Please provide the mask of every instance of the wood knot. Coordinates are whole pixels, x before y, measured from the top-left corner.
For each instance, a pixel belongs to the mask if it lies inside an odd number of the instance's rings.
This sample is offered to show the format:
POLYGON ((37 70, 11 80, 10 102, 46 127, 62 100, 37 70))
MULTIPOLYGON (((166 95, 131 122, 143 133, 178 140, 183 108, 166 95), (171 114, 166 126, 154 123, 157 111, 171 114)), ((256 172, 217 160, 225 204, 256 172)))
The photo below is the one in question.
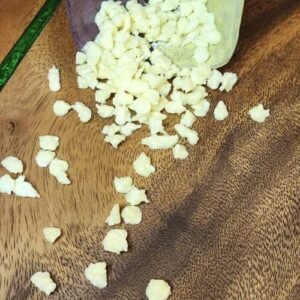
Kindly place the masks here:
POLYGON ((14 121, 8 121, 7 126, 6 126, 8 131, 10 135, 13 135, 14 131, 15 131, 16 125, 14 121))

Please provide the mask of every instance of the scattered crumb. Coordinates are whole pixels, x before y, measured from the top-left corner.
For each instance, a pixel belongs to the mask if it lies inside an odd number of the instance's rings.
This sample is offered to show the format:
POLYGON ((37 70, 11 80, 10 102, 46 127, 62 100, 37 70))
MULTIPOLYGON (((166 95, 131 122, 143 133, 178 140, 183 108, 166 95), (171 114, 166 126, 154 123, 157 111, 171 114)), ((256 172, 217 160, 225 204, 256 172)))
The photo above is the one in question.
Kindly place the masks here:
POLYGON ((102 242, 105 251, 111 252, 114 253, 119 254, 122 252, 127 252, 128 250, 127 235, 127 231, 123 229, 110 229, 112 230, 108 231, 105 237, 102 242))
POLYGON ((133 163, 133 167, 136 173, 144 177, 148 177, 153 173, 155 172, 155 168, 151 163, 151 161, 149 157, 143 152, 139 155, 139 156, 133 163))
POLYGON ((226 119, 229 115, 227 108, 224 102, 223 101, 219 101, 214 111, 214 116, 217 121, 222 121, 226 119))
POLYGON ((254 107, 249 110, 249 114, 252 120, 259 123, 263 123, 270 115, 270 110, 268 109, 264 109, 263 104, 260 104, 254 107))
POLYGON ((128 224, 133 225, 140 224, 142 220, 142 212, 140 208, 136 206, 126 206, 122 211, 121 215, 125 223, 128 224))
POLYGON ((169 285, 166 281, 159 279, 151 279, 146 289, 146 295, 148 299, 149 300, 167 300, 171 294, 171 289, 169 285))
POLYGON ((119 204, 115 204, 112 208, 109 215, 106 220, 105 222, 110 226, 116 225, 121 223, 120 208, 119 204))
POLYGON ((9 156, 7 157, 1 161, 1 165, 8 171, 11 173, 15 174, 22 173, 23 171, 23 165, 22 161, 18 158, 13 156, 9 156))
POLYGON ((91 282, 92 285, 101 289, 105 288, 107 285, 107 278, 106 263, 104 262, 98 262, 96 263, 92 263, 86 268, 84 273, 87 280, 91 282))
POLYGON ((56 227, 45 227, 47 228, 43 228, 43 233, 45 238, 48 242, 53 244, 61 235, 61 229, 56 227))
POLYGON ((42 291, 48 296, 56 289, 56 285, 55 283, 50 276, 51 275, 47 272, 36 272, 36 273, 32 275, 30 279, 34 286, 38 288, 38 289, 42 291))

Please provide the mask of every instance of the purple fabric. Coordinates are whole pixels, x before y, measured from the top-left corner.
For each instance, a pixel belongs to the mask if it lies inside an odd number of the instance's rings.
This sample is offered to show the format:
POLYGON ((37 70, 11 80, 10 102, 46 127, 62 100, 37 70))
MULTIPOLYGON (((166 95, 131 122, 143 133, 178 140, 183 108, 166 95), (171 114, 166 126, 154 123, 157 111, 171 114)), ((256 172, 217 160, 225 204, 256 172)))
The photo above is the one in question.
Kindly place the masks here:
MULTIPOLYGON (((66 8, 69 20, 73 38, 76 47, 79 51, 89 40, 94 40, 99 31, 95 23, 95 18, 96 14, 100 8, 102 0, 66 0, 66 8)), ((142 0, 140 1, 140 3, 144 5, 146 1, 142 0)), ((122 3, 124 4, 129 0, 122 0, 122 3)))
POLYGON ((101 5, 101 0, 67 0, 66 3, 67 12, 71 28, 73 38, 75 45, 78 50, 82 48, 87 42, 94 39, 98 33, 98 29, 95 23, 95 16, 101 5))

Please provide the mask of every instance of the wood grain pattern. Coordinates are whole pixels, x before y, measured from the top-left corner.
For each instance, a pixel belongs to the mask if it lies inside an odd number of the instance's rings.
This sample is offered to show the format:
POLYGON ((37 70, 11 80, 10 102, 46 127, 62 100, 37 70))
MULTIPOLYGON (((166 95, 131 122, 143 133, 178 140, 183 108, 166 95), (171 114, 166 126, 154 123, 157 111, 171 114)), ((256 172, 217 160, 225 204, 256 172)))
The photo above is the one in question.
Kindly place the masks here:
MULTIPOLYGON (((190 158, 183 162, 174 161, 170 152, 150 152, 138 143, 145 130, 134 136, 116 152, 104 142, 98 130, 105 122, 96 117, 87 125, 80 124, 73 113, 64 118, 56 118, 52 112, 52 103, 59 98, 69 101, 81 100, 93 107, 93 92, 77 90, 74 67, 74 51, 63 5, 57 12, 0 95, 0 157, 17 154, 26 164, 25 175, 37 188, 42 196, 38 201, 0 195, 0 299, 46 299, 28 282, 31 274, 39 270, 48 270, 59 286, 49 299, 90 299, 127 300, 144 299, 144 290, 150 278, 165 278, 172 284, 174 300, 227 299, 300 299, 300 101, 300 56, 300 2, 293 0, 275 0, 271 1, 249 0, 246 4, 240 42, 235 57, 225 69, 238 72, 240 80, 234 91, 228 94, 210 93, 213 105, 221 98, 229 105, 230 117, 223 123, 214 122, 212 116, 198 121, 196 127, 201 135, 201 142, 195 147, 189 147, 190 158), (120 256, 104 253, 100 243, 107 229, 103 222, 114 202, 124 203, 122 198, 114 192, 112 182, 114 175, 132 175, 137 183, 149 191, 150 204, 143 206, 143 224, 129 228, 130 251, 120 256), (70 174, 73 184, 68 187, 59 186, 46 170, 38 169, 33 160, 38 149, 37 137, 43 134, 55 134, 62 138, 57 156, 71 162, 70 174), (84 279, 83 271, 90 262, 105 260, 109 266, 109 287, 101 291, 94 288, 84 279), (133 174, 131 163, 143 149, 150 154, 159 171, 147 181, 133 174), (56 94, 48 92, 46 76, 48 68, 53 64, 60 66, 63 90, 56 94), (271 116, 265 124, 256 124, 247 117, 248 108, 261 102, 271 109, 271 116), (43 226, 60 226, 64 234, 55 245, 45 244, 41 231, 43 226)), ((7 17, 5 10, 1 14, 7 17)))

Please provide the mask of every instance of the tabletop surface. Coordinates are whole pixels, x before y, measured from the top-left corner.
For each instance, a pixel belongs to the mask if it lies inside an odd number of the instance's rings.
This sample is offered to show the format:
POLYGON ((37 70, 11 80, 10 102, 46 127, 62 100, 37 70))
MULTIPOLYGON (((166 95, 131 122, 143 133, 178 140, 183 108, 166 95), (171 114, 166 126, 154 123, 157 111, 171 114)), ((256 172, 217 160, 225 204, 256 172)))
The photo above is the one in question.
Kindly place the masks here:
MULTIPOLYGON (((93 92, 77 89, 74 63, 74 50, 63 3, 59 8, 0 95, 0 159, 9 155, 19 156, 24 162, 26 178, 37 188, 42 197, 38 201, 0 195, 0 299, 46 299, 43 295, 31 285, 29 279, 32 274, 41 270, 50 272, 58 287, 49 299, 100 299, 123 300, 145 299, 144 292, 150 278, 162 278, 171 283, 173 293, 171 299, 181 300, 224 299, 300 299, 300 77, 300 2, 294 0, 246 1, 239 45, 234 58, 223 70, 235 71, 240 79, 234 90, 229 94, 209 93, 213 106, 221 99, 228 105, 230 117, 220 124, 213 119, 212 112, 204 119, 199 120, 195 126, 201 137, 199 144, 188 148, 190 155, 184 162, 175 161, 169 151, 148 152, 138 141, 147 133, 146 129, 133 136, 116 151, 103 141, 99 129, 109 122, 101 120, 95 113, 93 92), (103 224, 113 203, 125 204, 122 196, 115 193, 112 183, 114 176, 132 175, 137 185, 147 189, 151 202, 143 207, 143 222, 137 226, 128 227, 130 248, 128 252, 119 256, 104 252, 100 244, 108 228, 103 224), (61 138, 58 156, 69 161, 72 186, 60 186, 47 171, 36 166, 34 157, 38 150, 37 136, 53 133, 61 138), (87 124, 81 124, 73 112, 64 118, 56 118, 52 112, 52 103, 59 98, 71 102, 79 100, 94 108, 93 120, 87 124), (92 287, 84 277, 84 270, 90 262, 107 261, 109 286, 102 291, 92 287), (142 150, 150 154, 157 171, 150 179, 141 179, 133 173, 132 162, 142 150), (262 102, 272 113, 264 124, 253 123, 247 115, 248 109, 262 102), (48 92, 47 71, 54 64, 61 69, 62 90, 58 93, 48 92), (42 227, 59 226, 64 233, 53 246, 43 240, 42 227)), ((0 59, 2 59, 44 1, 24 0, 2 0, 0 11, 0 59)), ((1 167, 0 175, 6 173, 1 167)))

